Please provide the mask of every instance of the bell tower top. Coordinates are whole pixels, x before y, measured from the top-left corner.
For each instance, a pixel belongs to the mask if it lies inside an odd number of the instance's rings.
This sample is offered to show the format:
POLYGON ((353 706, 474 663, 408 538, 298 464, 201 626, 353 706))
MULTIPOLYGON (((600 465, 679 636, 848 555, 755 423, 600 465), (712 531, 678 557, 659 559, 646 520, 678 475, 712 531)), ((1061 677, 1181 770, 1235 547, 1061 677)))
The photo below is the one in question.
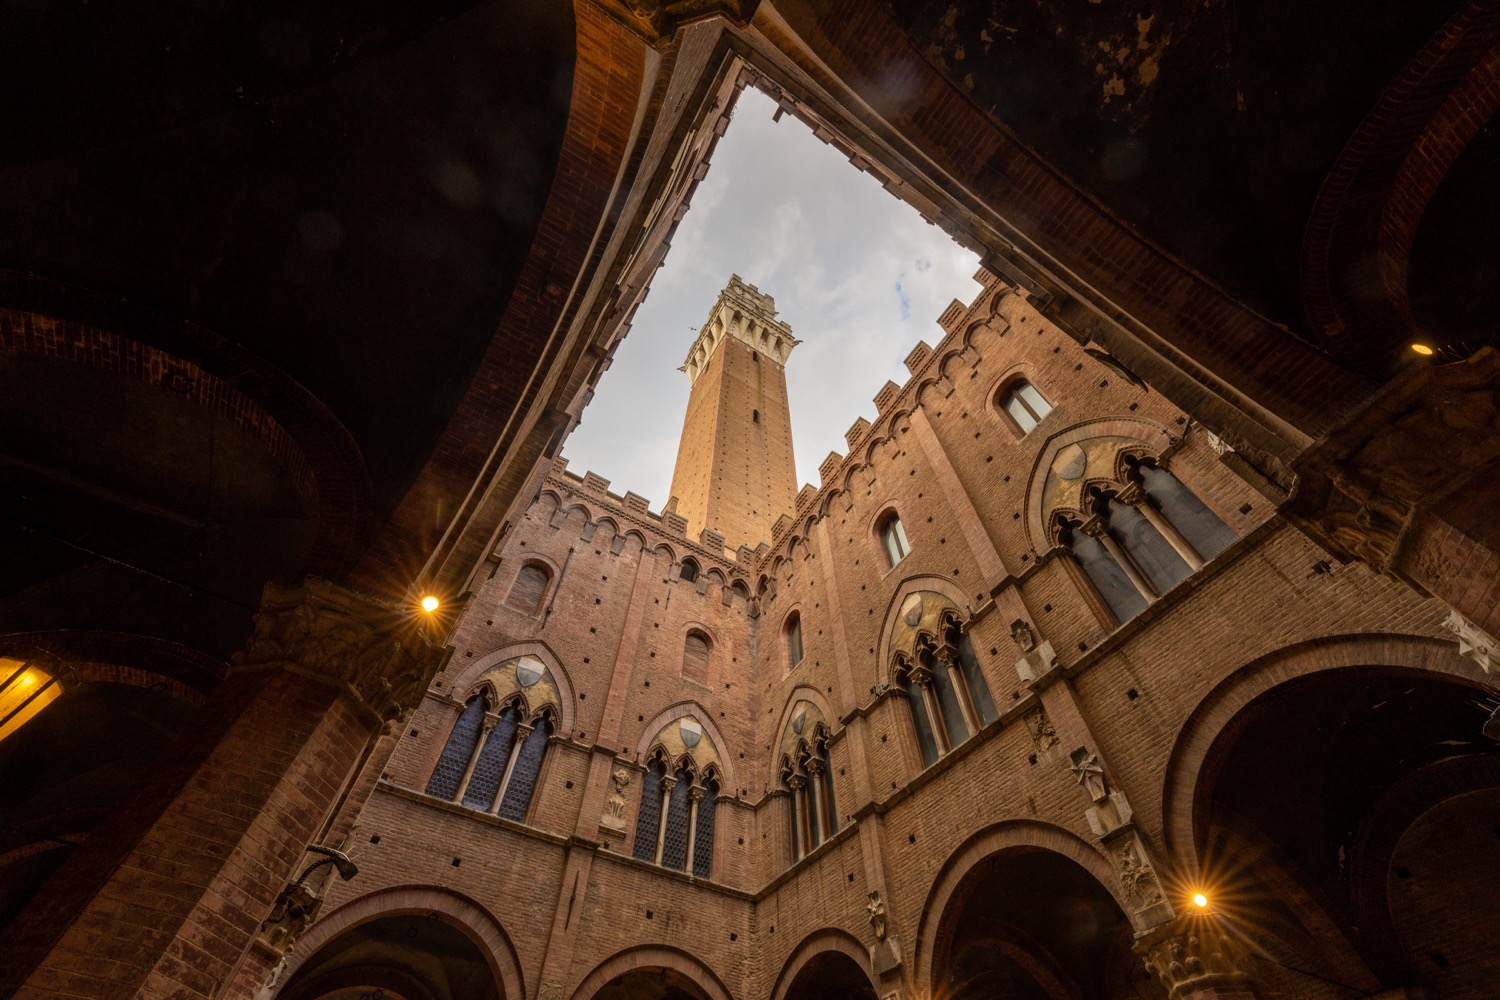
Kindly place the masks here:
POLYGON ((732 337, 742 342, 758 353, 784 367, 793 348, 802 342, 792 336, 791 327, 778 319, 773 297, 744 282, 737 274, 732 274, 728 283, 719 296, 681 368, 694 384, 723 337, 732 337))
POLYGON ((682 367, 692 385, 671 487, 677 513, 688 519, 690 538, 707 529, 719 533, 730 550, 771 540, 774 523, 795 509, 795 471, 784 365, 798 341, 787 324, 777 319, 774 299, 733 274, 704 321, 682 367))

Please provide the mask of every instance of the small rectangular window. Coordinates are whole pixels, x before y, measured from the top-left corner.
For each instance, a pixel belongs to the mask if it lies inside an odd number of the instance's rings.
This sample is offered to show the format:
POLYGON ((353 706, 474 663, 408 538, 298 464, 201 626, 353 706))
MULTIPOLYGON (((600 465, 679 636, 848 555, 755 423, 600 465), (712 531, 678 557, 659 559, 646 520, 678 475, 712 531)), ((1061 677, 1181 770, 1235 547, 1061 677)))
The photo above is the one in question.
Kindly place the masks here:
POLYGON ((787 630, 787 644, 790 661, 793 666, 797 665, 803 658, 803 651, 802 638, 799 618, 794 618, 789 624, 787 630))

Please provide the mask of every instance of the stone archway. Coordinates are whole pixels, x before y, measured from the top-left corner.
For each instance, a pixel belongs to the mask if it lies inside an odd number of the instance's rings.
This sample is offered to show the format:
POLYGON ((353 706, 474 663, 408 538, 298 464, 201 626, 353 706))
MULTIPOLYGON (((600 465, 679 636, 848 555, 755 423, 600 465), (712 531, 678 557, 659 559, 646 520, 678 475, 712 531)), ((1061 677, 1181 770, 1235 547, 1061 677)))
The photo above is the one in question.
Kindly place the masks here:
MULTIPOLYGON (((730 993, 712 970, 696 958, 683 951, 664 945, 648 945, 623 951, 606 960, 589 973, 571 994, 572 1000, 732 1000, 730 993)), ((546 991, 549 984, 544 983, 541 990, 546 991)), ((563 996, 560 989, 554 995, 563 996)))
POLYGON ((834 927, 812 933, 803 940, 785 962, 770 995, 772 1000, 806 1000, 826 996, 844 1000, 875 1000, 876 993, 869 970, 869 954, 862 943, 846 931, 834 927))
POLYGON ((1480 998, 1490 995, 1500 967, 1485 931, 1500 914, 1492 891, 1494 830, 1500 827, 1500 744, 1480 735, 1487 713, 1477 706, 1487 689, 1456 671, 1434 669, 1419 656, 1420 666, 1382 663, 1285 672, 1226 718, 1198 759, 1190 814, 1193 869, 1221 918, 1254 943, 1247 972, 1269 989, 1297 990, 1323 978, 1371 992, 1401 987, 1426 987, 1445 997, 1480 998))
POLYGON ((273 996, 290 1000, 309 1000, 342 994, 327 991, 346 988, 355 980, 369 979, 379 973, 390 986, 374 985, 409 1000, 425 1000, 419 991, 408 996, 399 992, 415 981, 430 991, 434 963, 450 969, 472 987, 490 992, 476 994, 504 1000, 523 1000, 528 996, 515 950, 498 921, 481 905, 457 893, 433 887, 394 887, 357 898, 322 916, 296 943, 273 996), (481 977, 473 966, 477 955, 487 973, 481 977), (394 949, 380 946, 389 939, 394 949))
POLYGON ((962 1000, 996 997, 1019 1000, 1089 1000, 1119 996, 1156 997, 1154 983, 1130 950, 1135 931, 1109 861, 1098 851, 1069 832, 1037 822, 1004 822, 974 836, 950 859, 928 895, 918 932, 913 965, 918 985, 936 995, 962 1000))

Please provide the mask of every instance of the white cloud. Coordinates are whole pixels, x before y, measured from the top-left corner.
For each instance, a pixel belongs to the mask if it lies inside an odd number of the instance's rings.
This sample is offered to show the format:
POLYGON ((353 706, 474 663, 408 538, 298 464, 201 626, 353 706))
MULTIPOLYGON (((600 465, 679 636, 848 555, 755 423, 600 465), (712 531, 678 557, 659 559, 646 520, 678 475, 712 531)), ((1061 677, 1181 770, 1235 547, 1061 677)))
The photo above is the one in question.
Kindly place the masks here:
POLYGON ((971 280, 979 261, 789 116, 773 123, 774 102, 752 89, 740 98, 733 123, 719 145, 647 299, 565 451, 574 472, 593 471, 611 480, 616 493, 629 489, 650 499, 655 510, 666 502, 689 388, 686 376, 675 370, 731 272, 775 296, 779 315, 802 341, 786 367, 800 481, 818 483, 818 466, 830 450, 845 451, 844 432, 859 416, 874 419, 873 397, 889 378, 901 384, 908 376, 901 362, 920 339, 934 344, 943 335, 935 320, 954 298, 969 301, 980 288, 971 280))

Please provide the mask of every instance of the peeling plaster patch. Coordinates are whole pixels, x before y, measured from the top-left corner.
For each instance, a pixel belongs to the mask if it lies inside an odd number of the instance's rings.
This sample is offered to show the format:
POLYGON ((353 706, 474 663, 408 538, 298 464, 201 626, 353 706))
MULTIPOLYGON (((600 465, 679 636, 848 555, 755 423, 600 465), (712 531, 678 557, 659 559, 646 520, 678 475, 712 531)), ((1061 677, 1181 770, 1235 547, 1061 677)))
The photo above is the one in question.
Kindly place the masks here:
POLYGON ((1103 103, 1109 104, 1113 97, 1122 97, 1126 92, 1123 80, 1117 74, 1112 76, 1103 84, 1103 103))
POLYGON ((1150 86, 1157 77, 1159 70, 1158 64, 1154 58, 1148 56, 1140 64, 1137 70, 1137 78, 1143 86, 1150 86))

